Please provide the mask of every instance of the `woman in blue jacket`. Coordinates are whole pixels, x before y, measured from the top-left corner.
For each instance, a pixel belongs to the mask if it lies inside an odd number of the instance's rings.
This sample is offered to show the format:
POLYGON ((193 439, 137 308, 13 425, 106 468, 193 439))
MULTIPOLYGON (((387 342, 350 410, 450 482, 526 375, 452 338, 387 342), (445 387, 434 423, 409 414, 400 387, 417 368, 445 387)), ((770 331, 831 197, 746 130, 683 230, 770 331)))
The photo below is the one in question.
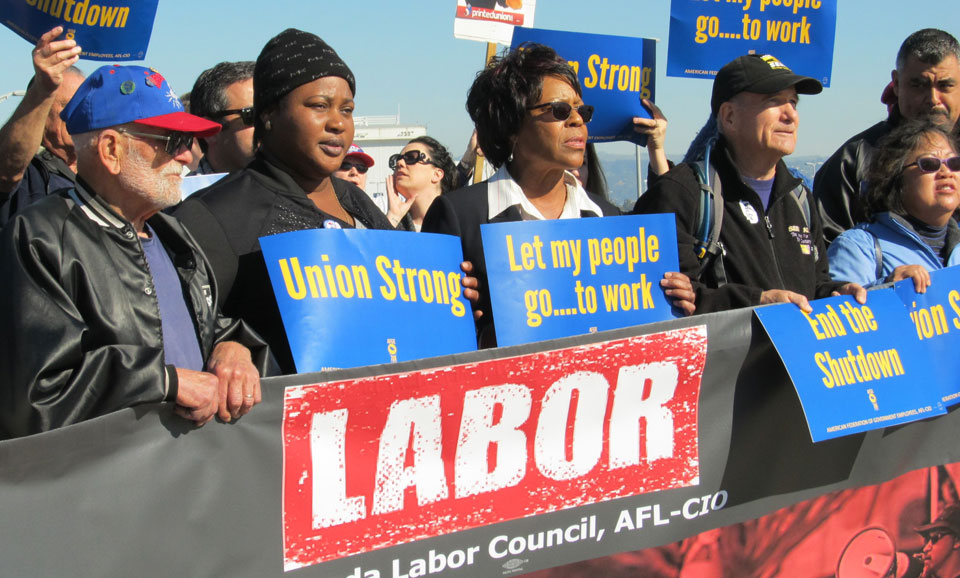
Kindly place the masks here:
POLYGON ((868 168, 866 202, 873 220, 846 231, 829 246, 828 254, 832 279, 859 283, 865 287, 912 278, 917 292, 923 293, 930 284, 929 272, 960 263, 960 232, 954 214, 960 204, 960 160, 955 139, 941 127, 928 121, 913 121, 904 123, 880 141, 868 168))

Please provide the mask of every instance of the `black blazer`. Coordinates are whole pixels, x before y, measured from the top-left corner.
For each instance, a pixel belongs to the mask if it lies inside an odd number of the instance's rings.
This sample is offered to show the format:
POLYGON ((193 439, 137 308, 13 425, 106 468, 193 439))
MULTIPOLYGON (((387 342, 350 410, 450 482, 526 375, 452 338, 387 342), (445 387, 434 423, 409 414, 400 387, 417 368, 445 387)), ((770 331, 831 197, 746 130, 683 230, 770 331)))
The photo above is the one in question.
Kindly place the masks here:
MULTIPOLYGON (((480 301, 473 309, 483 311, 483 316, 477 322, 478 343, 481 348, 496 347, 496 340, 484 257, 480 229, 480 224, 521 221, 522 217, 518 205, 511 206, 492 218, 488 218, 489 207, 487 182, 485 181, 440 196, 435 199, 424 218, 421 231, 453 235, 460 238, 464 260, 472 262, 474 269, 473 275, 480 281, 480 301)), ((604 216, 616 216, 622 214, 619 209, 598 195, 587 192, 588 196, 601 210, 604 216)), ((593 213, 581 212, 581 217, 594 217, 593 213)))

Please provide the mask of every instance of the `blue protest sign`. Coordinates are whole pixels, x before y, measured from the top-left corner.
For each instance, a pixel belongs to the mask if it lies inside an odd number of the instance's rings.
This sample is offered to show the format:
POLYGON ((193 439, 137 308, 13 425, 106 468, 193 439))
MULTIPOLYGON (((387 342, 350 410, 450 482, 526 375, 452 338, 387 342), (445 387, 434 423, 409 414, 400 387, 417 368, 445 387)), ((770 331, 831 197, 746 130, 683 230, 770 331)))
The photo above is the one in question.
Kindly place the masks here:
POLYGON ((847 296, 812 301, 813 313, 803 313, 795 304, 780 304, 757 308, 756 313, 782 360, 799 395, 813 442, 926 418, 944 413, 939 386, 935 384, 934 358, 916 337, 902 303, 892 291, 870 291, 866 306, 847 296))
POLYGON ((550 46, 577 71, 583 93, 584 102, 596 108, 588 129, 590 142, 601 142, 625 140, 642 146, 646 145, 646 136, 634 132, 632 120, 635 115, 651 119, 651 113, 641 104, 641 97, 655 101, 656 41, 649 39, 534 29, 516 28, 513 33, 512 50, 529 41, 550 46))
POLYGON ((511 345, 636 325, 678 317, 659 285, 665 271, 679 271, 674 216, 655 214, 630 216, 484 224, 481 231, 498 346, 511 345))
POLYGON ((894 285, 894 290, 906 306, 916 336, 931 353, 937 361, 934 368, 939 376, 939 381, 943 388, 941 400, 947 407, 960 401, 960 358, 957 354, 960 349, 960 267, 949 267, 941 270, 930 272, 931 284, 923 295, 916 293, 912 279, 903 280, 894 285))
POLYGON ((0 22, 34 45, 42 35, 57 26, 61 26, 65 29, 61 38, 73 38, 82 49, 81 58, 90 60, 111 61, 144 60, 148 46, 159 0, 110 0, 109 4, 96 3, 92 0, 0 0, 0 22))
POLYGON ((727 0, 723 2, 708 2, 701 0, 672 0, 668 48, 667 76, 713 78, 723 65, 744 54, 771 54, 797 73, 818 79, 825 87, 830 85, 835 36, 837 0, 727 0))
POLYGON ((369 230, 312 229, 260 238, 261 247, 298 372, 363 366, 471 351, 477 347, 470 303, 462 296, 460 267, 462 256, 459 239, 445 235, 369 230))

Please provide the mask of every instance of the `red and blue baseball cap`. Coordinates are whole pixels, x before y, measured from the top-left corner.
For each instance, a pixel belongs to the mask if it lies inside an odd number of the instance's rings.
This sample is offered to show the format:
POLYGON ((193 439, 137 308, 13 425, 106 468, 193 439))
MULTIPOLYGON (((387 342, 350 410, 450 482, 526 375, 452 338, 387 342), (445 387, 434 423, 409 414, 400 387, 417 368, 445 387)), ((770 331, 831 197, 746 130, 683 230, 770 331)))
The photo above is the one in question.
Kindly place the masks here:
POLYGON ((375 165, 374 159, 369 155, 363 151, 363 149, 354 143, 349 148, 349 150, 345 158, 356 158, 369 168, 375 165))
POLYGON ((178 97, 161 74, 153 69, 139 66, 113 65, 100 67, 86 78, 60 115, 69 133, 74 135, 128 123, 133 123, 191 134, 197 137, 210 137, 221 130, 221 125, 186 112, 178 97))

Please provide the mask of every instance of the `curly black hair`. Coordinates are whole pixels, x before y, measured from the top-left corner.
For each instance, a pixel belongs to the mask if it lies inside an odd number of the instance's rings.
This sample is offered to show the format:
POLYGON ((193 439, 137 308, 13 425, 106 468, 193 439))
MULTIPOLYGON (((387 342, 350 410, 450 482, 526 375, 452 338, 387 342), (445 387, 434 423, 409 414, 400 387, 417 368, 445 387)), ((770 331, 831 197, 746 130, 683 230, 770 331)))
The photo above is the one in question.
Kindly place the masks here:
POLYGON ((485 157, 496 167, 502 166, 511 157, 513 138, 518 134, 529 107, 541 98, 543 77, 552 76, 564 80, 572 86, 578 95, 583 95, 575 70, 550 47, 534 43, 524 43, 517 49, 494 58, 477 76, 468 92, 466 108, 476 127, 478 143, 485 157))

